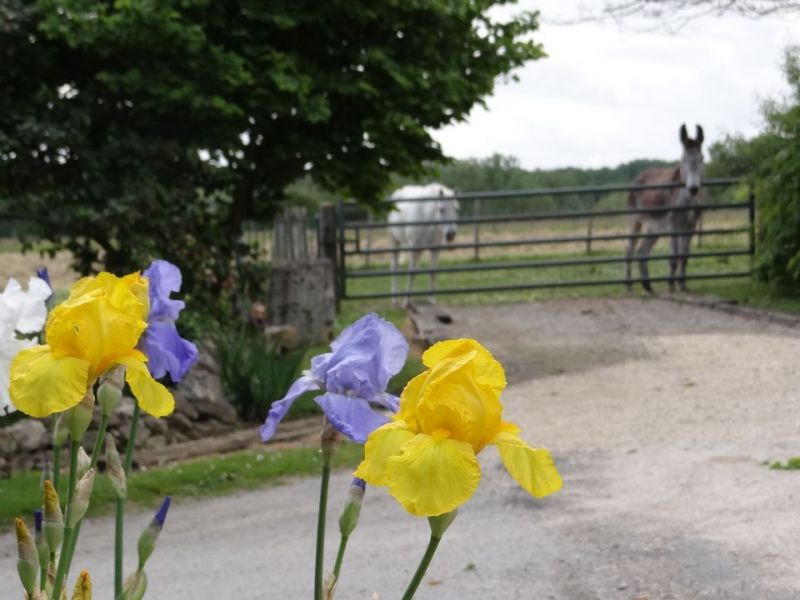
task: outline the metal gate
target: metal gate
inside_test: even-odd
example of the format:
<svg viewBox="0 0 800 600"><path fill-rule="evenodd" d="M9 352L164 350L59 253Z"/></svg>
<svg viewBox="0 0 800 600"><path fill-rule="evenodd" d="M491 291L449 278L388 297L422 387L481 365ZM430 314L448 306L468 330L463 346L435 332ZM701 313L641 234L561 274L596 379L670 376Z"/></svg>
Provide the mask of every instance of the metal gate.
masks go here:
<svg viewBox="0 0 800 600"><path fill-rule="evenodd" d="M617 285L625 285L625 278L608 270L613 264L621 271L625 262L624 243L631 237L626 228L629 216L636 213L660 212L664 209L605 208L602 201L610 195L648 189L666 189L680 187L680 183L492 191L456 194L464 212L472 213L456 220L460 232L466 228L472 230L471 240L438 245L442 259L451 253L455 258L434 269L427 265L413 270L401 267L394 275L401 277L430 274L460 276L483 272L479 282L462 282L436 287L436 295ZM744 202L731 197L739 188L737 178L722 178L704 181L706 193L701 220L694 234L686 281L749 277L752 263L735 257L752 257L755 250L755 197L750 189ZM394 294L389 290L388 279L394 273L385 265L374 266L376 257L388 257L393 250L388 242L388 222L367 217L358 205L340 203L337 208L337 276L339 296L344 299L369 299L428 295L428 289L399 290ZM512 272L542 270L559 275L549 278L503 282ZM521 211L504 213L497 209L502 200L514 199ZM670 252L650 254L649 263L668 263ZM549 210L533 210L539 199L549 199ZM505 227L511 235L487 235L487 227L497 233L498 227ZM656 272L648 279L652 282L664 282L670 278ZM668 239L670 235L639 233L636 238L657 237ZM404 225L432 225L442 221L414 221ZM489 250L513 253L499 257L487 256ZM406 247L402 251L429 250L430 246ZM709 259L716 259L711 268L692 268L696 264L707 265ZM412 200L422 202L441 199L437 197ZM642 283L642 278L632 277L631 283ZM551 256L542 256L541 249L546 249ZM583 208L575 209L576 197ZM554 248L564 248L563 252L554 253ZM614 222L611 228L603 223ZM380 237L376 248L376 233ZM671 232L678 235L689 232Z"/></svg>

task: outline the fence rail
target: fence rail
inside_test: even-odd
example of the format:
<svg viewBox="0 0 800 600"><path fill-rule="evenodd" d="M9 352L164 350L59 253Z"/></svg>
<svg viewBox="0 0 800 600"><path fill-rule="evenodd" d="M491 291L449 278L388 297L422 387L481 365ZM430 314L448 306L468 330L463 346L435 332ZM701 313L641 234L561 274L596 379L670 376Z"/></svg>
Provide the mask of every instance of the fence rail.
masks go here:
<svg viewBox="0 0 800 600"><path fill-rule="evenodd" d="M456 194L457 200L494 201L508 199L575 196L590 196L593 201L586 210L536 211L525 210L516 214L471 215L450 222L473 227L472 242L402 247L402 251L438 250L443 251L474 250L474 263L391 270L386 268L358 269L352 262L359 255L367 262L370 256L398 252L394 247L372 247L371 232L391 227L387 221L347 220L347 205L340 203L337 209L337 260L339 291L342 298L353 299L383 298L426 295L429 290L414 290L394 293L382 290L356 291L349 289L348 282L362 281L384 277L485 272L489 278L491 272L602 266L625 263L628 259L623 255L558 258L554 259L480 262L479 250L520 248L552 245L585 244L586 254L592 254L592 244L629 240L632 234L613 231L598 232L600 220L643 214L665 214L664 208L594 208L601 197L609 193L678 188L683 184L670 182L663 184L605 186L491 191ZM696 260L717 258L724 262L736 257L753 256L755 249L755 199L751 190L746 202L728 201L702 205L703 215L721 211L741 212L743 224L736 226L717 226L699 231L673 231L665 233L639 233L634 236L640 239L698 234L704 239L709 237L738 236L731 242L740 243L742 233L748 237L744 246L678 255L664 254L650 255L649 261L666 261L685 258ZM436 294L451 294L576 287L641 283L643 279L607 276L593 279L578 277L574 279L537 282L523 282L506 285L468 285L438 288ZM481 240L478 231L479 226L509 223L534 225L539 222L576 221L586 221L586 235L532 236L522 232L513 239ZM751 271L733 268L723 272L692 272L685 277L690 281L747 277ZM713 189L740 184L736 178L719 178L705 181L703 187ZM404 226L419 226L442 225L444 221L427 220L404 222ZM695 210L696 206L674 207L669 211ZM667 276L652 276L649 281L670 281ZM412 199L423 202L442 199L438 197ZM367 232L366 240L362 239L362 230Z"/></svg>

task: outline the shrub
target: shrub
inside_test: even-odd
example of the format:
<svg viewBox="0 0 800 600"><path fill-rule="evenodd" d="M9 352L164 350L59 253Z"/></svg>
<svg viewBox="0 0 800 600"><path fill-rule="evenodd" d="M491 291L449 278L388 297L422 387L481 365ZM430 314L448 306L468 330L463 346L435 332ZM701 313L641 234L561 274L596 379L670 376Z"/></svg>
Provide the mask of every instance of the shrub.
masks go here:
<svg viewBox="0 0 800 600"><path fill-rule="evenodd" d="M216 347L223 385L241 419L248 422L263 421L272 403L283 397L298 374L305 355L305 349L299 349L281 353L276 345L268 342L260 331L245 327L240 327L217 332L213 337Z"/></svg>
<svg viewBox="0 0 800 600"><path fill-rule="evenodd" d="M797 288L800 284L800 47L793 47L786 51L784 70L791 92L789 97L783 102L770 102L765 105L764 112L768 127L767 131L760 137L761 161L755 175L759 212L758 274L763 280Z"/></svg>

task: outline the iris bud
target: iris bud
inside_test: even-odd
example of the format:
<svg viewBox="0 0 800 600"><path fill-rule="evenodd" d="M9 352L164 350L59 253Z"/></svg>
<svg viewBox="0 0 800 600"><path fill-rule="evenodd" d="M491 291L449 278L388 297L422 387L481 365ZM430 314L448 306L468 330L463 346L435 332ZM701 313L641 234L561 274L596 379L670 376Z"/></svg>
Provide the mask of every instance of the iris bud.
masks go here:
<svg viewBox="0 0 800 600"><path fill-rule="evenodd" d="M97 399L103 415L107 417L114 411L121 401L124 382L124 369L121 367L116 367L107 374L103 382L98 388Z"/></svg>
<svg viewBox="0 0 800 600"><path fill-rule="evenodd" d="M116 600L140 600L144 597L147 587L147 579L145 574L142 570L138 570L126 579L121 593Z"/></svg>
<svg viewBox="0 0 800 600"><path fill-rule="evenodd" d="M17 566L20 579L23 587L28 596L32 595L35 588L39 572L39 558L37 549L33 539L25 523L21 518L16 518L16 530L18 549L18 557Z"/></svg>
<svg viewBox="0 0 800 600"><path fill-rule="evenodd" d="M94 468L90 468L84 476L79 480L74 494L71 500L67 516L68 520L67 525L70 528L74 528L83 517L87 511L90 501L96 473Z"/></svg>
<svg viewBox="0 0 800 600"><path fill-rule="evenodd" d="M77 477L82 478L88 471L91 465L91 460L82 445L78 450L77 463Z"/></svg>
<svg viewBox="0 0 800 600"><path fill-rule="evenodd" d="M107 435L105 440L106 444L106 472L112 484L116 496L120 499L125 499L127 495L127 479L114 439L112 435Z"/></svg>
<svg viewBox="0 0 800 600"><path fill-rule="evenodd" d="M87 571L82 571L77 580L73 591L72 600L92 600L92 583Z"/></svg>
<svg viewBox="0 0 800 600"><path fill-rule="evenodd" d="M66 422L65 413L61 413L55 423L53 431L53 445L55 449L59 449L66 442L69 432Z"/></svg>
<svg viewBox="0 0 800 600"><path fill-rule="evenodd" d="M64 521L58 494L51 481L47 480L44 485L44 497L43 501L44 509L44 535L51 552L53 553L57 552L63 539Z"/></svg>
<svg viewBox="0 0 800 600"><path fill-rule="evenodd" d="M457 515L457 509L450 512L440 515L432 517L428 517L432 537L441 539L446 531L455 519Z"/></svg>
<svg viewBox="0 0 800 600"><path fill-rule="evenodd" d="M354 478L348 491L347 499L346 499L343 510L339 519L339 524L341 537L348 538L357 525L365 491L365 484L364 480L358 478Z"/></svg>
<svg viewBox="0 0 800 600"><path fill-rule="evenodd" d="M71 441L81 441L92 420L95 399L93 391L89 389L84 397L78 405L66 411L66 426L69 432Z"/></svg>
<svg viewBox="0 0 800 600"><path fill-rule="evenodd" d="M160 532L163 527L170 504L171 499L168 495L162 503L154 517L139 537L138 546L139 570L143 568L146 562L153 552Z"/></svg>

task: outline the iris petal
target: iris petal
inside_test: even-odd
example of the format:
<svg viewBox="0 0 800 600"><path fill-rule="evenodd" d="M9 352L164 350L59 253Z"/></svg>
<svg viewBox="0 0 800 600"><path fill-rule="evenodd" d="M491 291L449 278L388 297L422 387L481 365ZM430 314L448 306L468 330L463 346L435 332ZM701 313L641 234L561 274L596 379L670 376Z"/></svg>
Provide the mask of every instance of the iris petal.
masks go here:
<svg viewBox="0 0 800 600"><path fill-rule="evenodd" d="M388 418L375 411L365 399L329 392L315 397L316 403L322 408L331 424L340 432L357 443L363 443L372 431L387 422Z"/></svg>
<svg viewBox="0 0 800 600"><path fill-rule="evenodd" d="M126 381L137 400L142 410L155 417L167 416L173 412L175 404L173 396L165 386L153 379L145 364L139 357L141 353L136 352L119 358L116 362L126 367Z"/></svg>
<svg viewBox="0 0 800 600"><path fill-rule="evenodd" d="M419 516L435 516L452 511L470 498L477 488L481 477L479 464L472 448L469 444L453 439L419 434L403 445L400 453L389 457L386 464L386 476L390 493L412 514Z"/></svg>
<svg viewBox="0 0 800 600"><path fill-rule="evenodd" d="M518 484L535 497L540 498L560 490L562 486L562 481L549 451L530 447L514 432L508 428L496 434L491 443L497 445L502 461L508 471Z"/></svg>
<svg viewBox="0 0 800 600"><path fill-rule="evenodd" d="M266 419L260 430L262 441L267 442L274 434L278 425L288 412L294 402L305 392L319 390L319 385L312 377L303 375L295 381L282 399L272 403Z"/></svg>
<svg viewBox="0 0 800 600"><path fill-rule="evenodd" d="M401 447L415 436L413 432L408 430L405 422L398 420L384 425L373 431L368 438L364 446L365 458L355 471L355 476L372 485L383 486L388 484L386 473L386 463L389 458L400 451Z"/></svg>
<svg viewBox="0 0 800 600"><path fill-rule="evenodd" d="M12 360L10 374L10 395L16 408L32 417L43 417L53 413L64 411L75 406L82 400L88 389L89 362L76 357L66 356L55 357L50 347L40 345L23 350Z"/></svg>

